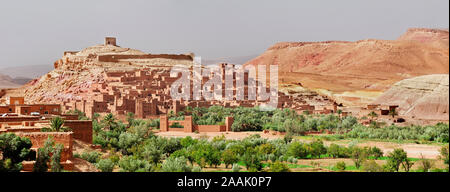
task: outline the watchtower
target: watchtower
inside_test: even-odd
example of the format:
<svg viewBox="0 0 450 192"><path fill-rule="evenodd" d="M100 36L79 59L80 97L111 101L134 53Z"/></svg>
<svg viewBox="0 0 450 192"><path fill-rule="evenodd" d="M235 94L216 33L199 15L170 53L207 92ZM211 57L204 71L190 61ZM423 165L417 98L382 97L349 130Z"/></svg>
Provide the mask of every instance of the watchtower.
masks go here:
<svg viewBox="0 0 450 192"><path fill-rule="evenodd" d="M105 37L105 45L110 45L117 46L116 43L116 38L114 37Z"/></svg>

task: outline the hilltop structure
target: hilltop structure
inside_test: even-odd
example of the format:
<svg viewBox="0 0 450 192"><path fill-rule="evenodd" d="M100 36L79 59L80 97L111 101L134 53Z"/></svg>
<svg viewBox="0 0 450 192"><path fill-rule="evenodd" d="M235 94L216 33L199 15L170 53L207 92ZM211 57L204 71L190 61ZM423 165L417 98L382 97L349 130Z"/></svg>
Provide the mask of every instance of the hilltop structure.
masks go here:
<svg viewBox="0 0 450 192"><path fill-rule="evenodd" d="M129 48L123 48L117 45L117 40L112 37L107 37L104 44L90 47L80 51L65 51L63 57L54 63L54 70L39 79L35 80L15 92L23 94L30 103L49 103L62 104L62 112L77 110L84 112L90 118L96 113L103 114L111 113L122 118L128 113L134 113L137 118L156 118L171 111L177 113L187 107L207 107L215 105L230 107L254 107L266 101L258 100L247 100L239 101L235 99L229 101L221 100L206 101L205 99L191 101L171 99L170 89L173 82L181 77L170 77L170 70L176 65L180 65L192 70L194 62L194 54L149 54ZM277 108L293 108L300 113L306 110L318 113L331 113L337 111L337 104L330 99L313 92L305 90L301 95L290 95L286 92L279 92ZM244 76L245 88L245 98L248 98L248 73ZM234 65L222 63L219 67L223 74L226 67ZM233 92L236 93L236 74L233 73ZM213 77L202 77L202 86ZM222 94L225 94L225 86L222 86ZM225 82L225 76L222 74L222 82Z"/></svg>

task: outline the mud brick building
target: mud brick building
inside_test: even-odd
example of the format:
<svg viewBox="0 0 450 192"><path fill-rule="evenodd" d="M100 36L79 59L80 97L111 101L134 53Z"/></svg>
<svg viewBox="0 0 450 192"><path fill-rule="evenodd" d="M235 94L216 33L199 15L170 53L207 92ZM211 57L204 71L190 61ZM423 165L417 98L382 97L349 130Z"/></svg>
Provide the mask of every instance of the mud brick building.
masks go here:
<svg viewBox="0 0 450 192"><path fill-rule="evenodd" d="M226 117L225 121L225 125L197 125L193 123L192 118L191 116L186 116L185 115L184 120L169 120L167 116L168 115L164 115L160 116L160 128L161 132L167 132L174 131L190 133L195 132L230 132L232 131L231 127L234 121L233 117ZM182 126L182 128L171 127L176 123Z"/></svg>
<svg viewBox="0 0 450 192"><path fill-rule="evenodd" d="M73 170L74 166L72 161L73 155L73 141L78 140L88 144L92 144L93 138L92 121L78 120L78 115L61 114L61 106L54 104L25 104L25 99L22 97L10 97L8 101L9 105L0 106L0 134L5 133L13 133L21 137L26 137L30 139L32 143L32 150L37 151L38 148L42 147L47 139L51 137L55 142L57 144L62 144L64 147L61 153L61 164L65 170ZM64 120L63 126L70 128L72 132L41 132L42 128L50 126L50 119L59 116ZM28 162L23 162L23 171L32 171L35 161L30 161ZM38 114L29 115L33 112L38 112Z"/></svg>

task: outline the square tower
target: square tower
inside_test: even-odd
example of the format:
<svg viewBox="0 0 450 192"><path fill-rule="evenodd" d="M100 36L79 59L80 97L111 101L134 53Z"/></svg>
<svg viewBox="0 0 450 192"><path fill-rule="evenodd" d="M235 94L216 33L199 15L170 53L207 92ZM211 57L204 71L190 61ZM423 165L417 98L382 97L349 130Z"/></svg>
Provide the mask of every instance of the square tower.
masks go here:
<svg viewBox="0 0 450 192"><path fill-rule="evenodd" d="M116 38L114 37L105 37L105 45L110 45L117 46L116 43Z"/></svg>

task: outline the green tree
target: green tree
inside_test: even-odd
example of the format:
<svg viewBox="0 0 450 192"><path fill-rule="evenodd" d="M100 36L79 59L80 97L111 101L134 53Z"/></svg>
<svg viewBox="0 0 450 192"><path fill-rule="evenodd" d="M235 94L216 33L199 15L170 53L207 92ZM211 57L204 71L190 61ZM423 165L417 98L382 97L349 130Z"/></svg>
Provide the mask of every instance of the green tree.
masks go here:
<svg viewBox="0 0 450 192"><path fill-rule="evenodd" d="M322 141L320 140L314 140L314 141L310 143L310 152L312 157L320 158L320 156L327 153L327 150L324 145Z"/></svg>
<svg viewBox="0 0 450 192"><path fill-rule="evenodd" d="M107 130L112 130L116 125L117 127L117 124L116 119L112 113L110 113L106 115L102 121L103 125L104 123L104 128Z"/></svg>
<svg viewBox="0 0 450 192"><path fill-rule="evenodd" d="M390 153L389 152L388 158L387 167L389 170L398 172L400 168L401 164L407 173L409 170L412 166L413 163L408 160L407 153L402 149L394 149L394 151Z"/></svg>
<svg viewBox="0 0 450 192"><path fill-rule="evenodd" d="M51 162L51 172L61 172L63 169L62 165L60 164L61 160L61 153L64 147L62 144L56 144L52 151Z"/></svg>
<svg viewBox="0 0 450 192"><path fill-rule="evenodd" d="M373 119L378 117L378 115L373 111L372 111L367 115L372 118L370 119L373 120Z"/></svg>
<svg viewBox="0 0 450 192"><path fill-rule="evenodd" d="M22 168L22 161L27 160L33 160L36 154L31 150L32 144L29 138L22 138L12 133L5 133L0 135L0 172L19 172Z"/></svg>
<svg viewBox="0 0 450 192"><path fill-rule="evenodd" d="M392 108L391 110L390 108L389 115L393 117L391 118L396 118L394 117L398 115L398 113L395 108Z"/></svg>
<svg viewBox="0 0 450 192"><path fill-rule="evenodd" d="M135 118L135 114L131 112L129 112L128 111L127 116L126 118L129 126L133 125Z"/></svg>
<svg viewBox="0 0 450 192"><path fill-rule="evenodd" d="M379 148L375 146L373 148L372 146L369 150L369 155L375 157L375 159L379 159L379 158L383 157L383 151Z"/></svg>
<svg viewBox="0 0 450 192"><path fill-rule="evenodd" d="M365 150L358 147L353 147L352 152L352 153L351 157L354 163L356 168L359 169L364 162L365 162L367 158L367 154Z"/></svg>
<svg viewBox="0 0 450 192"><path fill-rule="evenodd" d="M223 151L222 155L222 159L224 163L226 168L228 168L229 165L233 165L233 164L238 162L239 160L239 158L237 156L232 150L228 149L224 151Z"/></svg>
<svg viewBox="0 0 450 192"><path fill-rule="evenodd" d="M449 145L446 146L441 148L440 151L441 156L440 157L444 162L445 164L449 165Z"/></svg>
<svg viewBox="0 0 450 192"><path fill-rule="evenodd" d="M419 163L420 170L424 172L429 172L434 165L434 161L429 159L425 159L423 155L421 153L421 157Z"/></svg>
<svg viewBox="0 0 450 192"><path fill-rule="evenodd" d="M44 147L38 149L38 156L35 163L33 168L33 172L47 172L48 170L48 163L50 163L51 167L51 171L59 172L63 169L62 168L60 164L60 155L64 147L60 144L55 145L54 139L51 137L49 137L44 144Z"/></svg>
<svg viewBox="0 0 450 192"><path fill-rule="evenodd" d="M64 120L60 117L58 116L50 120L50 127L45 127L40 130L43 132L67 132L71 131L71 129L63 126L64 122Z"/></svg>
<svg viewBox="0 0 450 192"><path fill-rule="evenodd" d="M277 162L271 163L269 165L269 170L267 171L272 172L290 172L290 171L289 167L285 164L279 161L275 161Z"/></svg>
<svg viewBox="0 0 450 192"><path fill-rule="evenodd" d="M308 145L298 142L293 142L288 145L287 154L289 156L301 159L306 159L309 154L309 149Z"/></svg>

